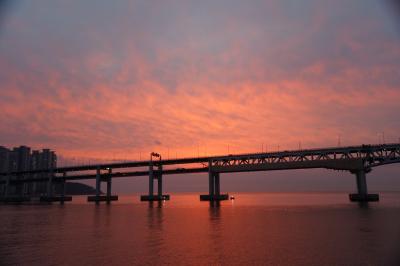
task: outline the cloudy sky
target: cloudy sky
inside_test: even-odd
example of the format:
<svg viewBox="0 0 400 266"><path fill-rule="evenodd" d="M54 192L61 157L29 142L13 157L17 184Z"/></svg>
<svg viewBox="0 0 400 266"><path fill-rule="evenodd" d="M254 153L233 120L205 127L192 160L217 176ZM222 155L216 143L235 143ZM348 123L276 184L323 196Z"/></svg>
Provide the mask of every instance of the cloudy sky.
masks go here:
<svg viewBox="0 0 400 266"><path fill-rule="evenodd" d="M248 152L266 150L309 148L329 146L400 141L400 21L389 2L372 0L306 0L244 1L234 0L178 1L172 0L160 1L73 1L42 0L5 2L0 10L0 145L9 147L24 144L36 148L50 147L65 158L137 159L146 156L151 151L157 151L169 157Z"/></svg>

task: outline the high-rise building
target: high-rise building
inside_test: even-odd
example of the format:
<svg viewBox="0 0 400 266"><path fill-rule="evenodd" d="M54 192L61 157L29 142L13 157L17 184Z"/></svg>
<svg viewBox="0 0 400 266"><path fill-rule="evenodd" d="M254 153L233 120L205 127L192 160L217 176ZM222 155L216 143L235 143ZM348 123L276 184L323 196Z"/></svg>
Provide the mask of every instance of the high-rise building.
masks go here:
<svg viewBox="0 0 400 266"><path fill-rule="evenodd" d="M7 172L9 165L9 154L10 150L2 146L0 146L0 172Z"/></svg>
<svg viewBox="0 0 400 266"><path fill-rule="evenodd" d="M31 151L31 147L24 146L16 147L11 150L4 147L0 146L0 171L5 173L18 171L39 170L45 170L57 167L57 157L54 151L47 149L43 149L42 151L36 150ZM34 183L28 183L21 185L14 186L13 188L9 189L9 193L21 195L25 194L41 194L46 192L46 182L38 182ZM23 174L12 178L20 179L46 177L50 174L43 173L38 174ZM0 190L2 192L4 192L4 185Z"/></svg>
<svg viewBox="0 0 400 266"><path fill-rule="evenodd" d="M30 164L31 158L31 151L30 147L24 146L19 146L21 147L13 148L13 152L17 155L15 156L17 160L16 165L17 171L26 171L30 170L31 162ZM17 185L16 188L16 194L29 194L29 192L31 185L30 183L23 183L25 184ZM25 179L31 177L27 174L23 174L23 175L18 176L15 178L20 179Z"/></svg>
<svg viewBox="0 0 400 266"><path fill-rule="evenodd" d="M0 146L0 172L8 172L10 163L9 159L10 155L10 150L2 146ZM3 195L5 190L5 185L0 185L0 191L1 195Z"/></svg>
<svg viewBox="0 0 400 266"><path fill-rule="evenodd" d="M57 167L57 157L54 151L52 151L49 149L43 149L42 151L36 150L32 151L31 160L31 169L34 170L39 170L55 168ZM33 185L31 194L42 194L46 193L47 187L47 186L46 182L34 182ZM40 174L36 174L35 173L34 178L43 177L48 177L49 174L43 173Z"/></svg>

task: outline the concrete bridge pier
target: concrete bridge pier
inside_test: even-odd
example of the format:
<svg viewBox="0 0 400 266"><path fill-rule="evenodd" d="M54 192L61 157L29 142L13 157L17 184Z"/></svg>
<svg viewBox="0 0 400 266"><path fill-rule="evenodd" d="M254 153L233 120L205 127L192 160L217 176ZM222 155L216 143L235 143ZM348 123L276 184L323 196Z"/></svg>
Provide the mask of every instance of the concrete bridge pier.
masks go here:
<svg viewBox="0 0 400 266"><path fill-rule="evenodd" d="M142 195L140 199L142 201L158 201L169 200L171 196L167 194L163 194L163 181L162 170L162 166L160 163L157 167L157 171L155 173L154 168L154 166L152 161L150 161L149 168L149 194L147 195ZM158 194L154 195L154 180L157 179L157 193Z"/></svg>
<svg viewBox="0 0 400 266"><path fill-rule="evenodd" d="M152 196L153 196L154 188L154 172L153 165L154 164L150 163L149 168L149 194L147 195Z"/></svg>
<svg viewBox="0 0 400 266"><path fill-rule="evenodd" d="M54 172L53 174L53 169L51 168L49 175L49 177L47 185L47 197L49 197L49 198L53 196L53 178Z"/></svg>
<svg viewBox="0 0 400 266"><path fill-rule="evenodd" d="M107 204L110 204L113 196L111 194L111 184L112 178L111 173L112 175L112 170L110 167L108 170L107 184Z"/></svg>
<svg viewBox="0 0 400 266"><path fill-rule="evenodd" d="M361 202L375 201L379 201L379 195L377 194L368 194L366 176L366 170L364 169L358 169L360 170L352 171L352 173L356 175L357 193L349 194L349 197L350 201Z"/></svg>
<svg viewBox="0 0 400 266"><path fill-rule="evenodd" d="M96 199L95 201L96 205L99 204L99 200L101 192L101 171L99 167L97 167L96 172Z"/></svg>
<svg viewBox="0 0 400 266"><path fill-rule="evenodd" d="M213 172L209 170L209 179L208 177L209 181L208 179L209 183L209 196L212 197L210 196L214 195L215 184L214 179L214 174Z"/></svg>
<svg viewBox="0 0 400 266"><path fill-rule="evenodd" d="M211 168L211 162L209 162L209 194L204 195L200 195L200 200L203 201L215 201L228 200L229 196L228 194L221 194L220 191L220 174L217 172L213 172Z"/></svg>
<svg viewBox="0 0 400 266"><path fill-rule="evenodd" d="M97 167L96 172L96 192L95 196L88 196L87 200L90 202L95 202L97 206L101 201L106 201L109 205L111 201L115 201L119 200L117 195L112 195L111 192L111 178L112 169L110 168L108 169L108 173L105 181L107 184L107 191L105 196L101 194L101 184L102 180L101 171L100 167Z"/></svg>
<svg viewBox="0 0 400 266"><path fill-rule="evenodd" d="M218 198L220 195L220 175L219 173L215 173L214 176L214 192L216 197Z"/></svg>
<svg viewBox="0 0 400 266"><path fill-rule="evenodd" d="M66 191L66 187L65 182L66 178L66 174L64 171L63 176L60 186L61 192L60 200L60 204L63 205L65 200L64 199L66 193L65 193Z"/></svg>
<svg viewBox="0 0 400 266"><path fill-rule="evenodd" d="M72 201L72 197L70 196L66 196L66 184L65 186L66 178L66 174L64 171L63 176L61 179L60 187L61 191L60 195L54 195L54 183L53 181L54 173L51 169L47 187L47 195L45 196L41 196L40 199L41 202L45 202L49 203L56 202L60 202L61 205L63 205L65 201Z"/></svg>
<svg viewBox="0 0 400 266"><path fill-rule="evenodd" d="M66 178L67 176L65 171L63 174L63 177L61 183L61 196L59 198L61 206L62 205L63 205L65 201L72 201L72 197L70 196L66 196Z"/></svg>
<svg viewBox="0 0 400 266"><path fill-rule="evenodd" d="M162 179L163 179L162 174L162 165L160 165L159 168L159 174L157 176L157 182L158 186L157 193L158 191L157 195L158 197L162 197L163 193L162 195L163 186Z"/></svg>

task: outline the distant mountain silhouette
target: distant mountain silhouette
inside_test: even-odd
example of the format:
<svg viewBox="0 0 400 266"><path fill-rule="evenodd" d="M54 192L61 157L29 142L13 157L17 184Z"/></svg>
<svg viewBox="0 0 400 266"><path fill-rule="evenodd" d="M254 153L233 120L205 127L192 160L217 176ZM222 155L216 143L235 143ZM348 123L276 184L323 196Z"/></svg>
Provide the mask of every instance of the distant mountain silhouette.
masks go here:
<svg viewBox="0 0 400 266"><path fill-rule="evenodd" d="M94 195L97 193L96 192L95 188L85 184L73 182L66 182L66 195ZM57 194L61 194L61 188L58 186L56 186L56 192ZM103 194L102 190L101 193L102 194Z"/></svg>

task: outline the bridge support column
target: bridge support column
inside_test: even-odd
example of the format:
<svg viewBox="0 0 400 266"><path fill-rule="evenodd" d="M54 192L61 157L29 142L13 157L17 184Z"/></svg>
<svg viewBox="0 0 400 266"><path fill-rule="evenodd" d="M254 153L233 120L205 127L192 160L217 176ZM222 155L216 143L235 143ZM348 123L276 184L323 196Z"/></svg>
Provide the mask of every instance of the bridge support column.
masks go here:
<svg viewBox="0 0 400 266"><path fill-rule="evenodd" d="M357 190L359 195L367 196L367 188L366 175L365 171L361 170L356 172L356 176Z"/></svg>
<svg viewBox="0 0 400 266"><path fill-rule="evenodd" d="M88 196L88 201L94 201L97 205L102 201L106 201L109 205L111 201L115 201L119 199L117 195L111 195L111 177L112 169L110 168L108 169L108 173L106 177L106 180L102 180L106 182L107 182L107 191L105 196L101 194L101 184L102 178L101 173L101 169L98 167L96 171L96 195L94 196Z"/></svg>
<svg viewBox="0 0 400 266"><path fill-rule="evenodd" d="M162 173L163 169L161 164L159 164L157 168L158 168L156 174L154 171L153 165L152 161L150 161L149 170L149 194L147 195L142 195L140 199L142 200L140 201L158 201L169 200L171 195L163 194L163 178ZM157 195L154 195L154 179L157 179Z"/></svg>
<svg viewBox="0 0 400 266"><path fill-rule="evenodd" d="M151 197L153 196L154 188L154 175L153 166L152 162L150 162L149 169L149 191L148 195Z"/></svg>
<svg viewBox="0 0 400 266"><path fill-rule="evenodd" d="M214 181L214 173L209 169L208 177L209 181L209 192L210 198L213 194L214 195L215 182Z"/></svg>
<svg viewBox="0 0 400 266"><path fill-rule="evenodd" d="M215 173L214 176L214 192L216 197L219 197L220 195L220 175L219 173Z"/></svg>
<svg viewBox="0 0 400 266"><path fill-rule="evenodd" d="M356 175L357 193L353 194L349 194L349 197L350 201L366 202L369 201L379 201L379 195L377 194L368 194L366 178L366 173L365 169L361 169L353 172L352 173Z"/></svg>
<svg viewBox="0 0 400 266"><path fill-rule="evenodd" d="M53 195L53 185L55 184L51 183L50 186L48 183L48 191L46 196L41 196L40 199L41 202L45 202L49 203L56 202L60 202L61 205L63 205L65 201L72 201L72 197L70 196L66 196L66 183L65 185L66 179L66 174L64 171L63 175L58 182L62 182L58 184L60 189L60 195ZM53 175L53 171L49 174Z"/></svg>
<svg viewBox="0 0 400 266"><path fill-rule="evenodd" d="M95 200L96 205L99 204L99 200L101 192L101 171L99 167L97 167L96 172L96 202Z"/></svg>
<svg viewBox="0 0 400 266"><path fill-rule="evenodd" d="M163 176L162 175L162 165L160 165L159 168L159 172L157 176L158 191L157 195L158 197L162 197L163 184L162 183Z"/></svg>
<svg viewBox="0 0 400 266"><path fill-rule="evenodd" d="M95 196L88 196L87 200L90 202L94 201L96 205L98 205L102 199L106 197L101 197L101 171L100 167L97 167L96 172L96 184L95 188L96 188Z"/></svg>
<svg viewBox="0 0 400 266"><path fill-rule="evenodd" d="M66 189L66 174L64 171L63 176L63 180L61 182L61 193L60 204L63 205L65 200L64 197L65 197Z"/></svg>
<svg viewBox="0 0 400 266"><path fill-rule="evenodd" d="M220 194L220 174L212 171L212 163L210 160L209 165L209 172L208 176L209 182L209 194L207 195L200 195L200 200L203 201L215 201L228 200L229 196L228 194Z"/></svg>
<svg viewBox="0 0 400 266"><path fill-rule="evenodd" d="M102 170L98 167L96 171L96 195L94 196L88 196L87 200L90 202L94 201L97 205L102 201L106 201L109 205L111 201L115 201L119 200L117 195L112 195L111 192L111 178L112 169L110 168L108 169L108 173L106 176L106 180L102 180L101 171ZM103 181L107 182L107 190L106 195L101 195L101 182Z"/></svg>
<svg viewBox="0 0 400 266"><path fill-rule="evenodd" d="M110 204L112 199L111 191L112 187L112 178L111 173L112 175L112 169L110 168L108 173L107 186L107 195L106 193L107 200L107 204Z"/></svg>
<svg viewBox="0 0 400 266"><path fill-rule="evenodd" d="M52 197L53 195L53 181L52 183L53 179L53 169L51 168L49 175L49 177L47 185L47 197Z"/></svg>

